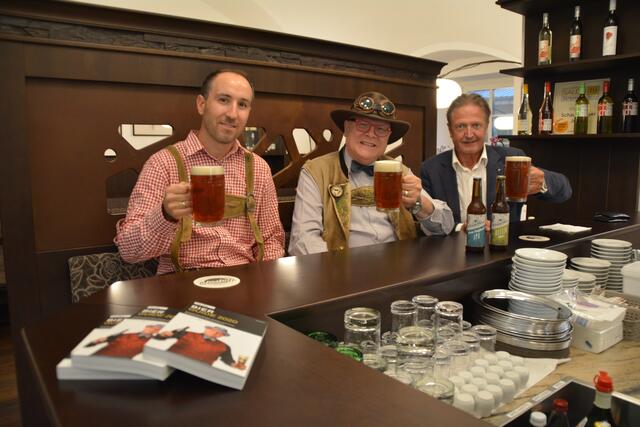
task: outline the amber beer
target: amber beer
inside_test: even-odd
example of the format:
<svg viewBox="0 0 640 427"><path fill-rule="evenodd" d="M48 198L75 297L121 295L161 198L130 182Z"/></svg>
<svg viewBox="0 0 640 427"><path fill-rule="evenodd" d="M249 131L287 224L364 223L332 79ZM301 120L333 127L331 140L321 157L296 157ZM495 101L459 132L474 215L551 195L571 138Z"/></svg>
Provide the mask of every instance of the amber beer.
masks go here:
<svg viewBox="0 0 640 427"><path fill-rule="evenodd" d="M195 225L202 226L213 226L224 218L225 192L224 169L222 166L196 166L191 168L191 187L193 218Z"/></svg>
<svg viewBox="0 0 640 427"><path fill-rule="evenodd" d="M529 183L529 177L531 162L531 158L524 156L507 156L505 160L506 190L506 196L508 201L513 202L526 202L528 193Z"/></svg>
<svg viewBox="0 0 640 427"><path fill-rule="evenodd" d="M402 195L401 191L402 171L402 166L401 162L390 160L383 160L374 162L374 193L376 208L380 211L398 210L400 206Z"/></svg>

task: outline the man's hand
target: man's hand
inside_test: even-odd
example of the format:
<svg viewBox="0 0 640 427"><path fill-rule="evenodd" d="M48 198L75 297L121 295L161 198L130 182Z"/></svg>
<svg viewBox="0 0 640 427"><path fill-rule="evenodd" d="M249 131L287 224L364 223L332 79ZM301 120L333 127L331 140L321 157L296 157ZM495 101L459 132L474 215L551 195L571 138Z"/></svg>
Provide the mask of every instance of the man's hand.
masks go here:
<svg viewBox="0 0 640 427"><path fill-rule="evenodd" d="M538 194L541 190L544 182L544 171L532 165L530 169L529 180L528 195Z"/></svg>
<svg viewBox="0 0 640 427"><path fill-rule="evenodd" d="M166 188L165 195L163 202L163 209L165 216L176 221L184 217L191 215L192 211L191 203L190 184L185 182L182 182L170 185Z"/></svg>

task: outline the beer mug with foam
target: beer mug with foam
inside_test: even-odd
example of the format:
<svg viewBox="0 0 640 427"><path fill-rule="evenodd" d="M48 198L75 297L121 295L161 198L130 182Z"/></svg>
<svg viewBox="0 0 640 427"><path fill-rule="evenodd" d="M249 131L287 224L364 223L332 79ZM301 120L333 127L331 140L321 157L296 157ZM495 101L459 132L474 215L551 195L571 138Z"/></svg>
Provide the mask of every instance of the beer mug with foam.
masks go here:
<svg viewBox="0 0 640 427"><path fill-rule="evenodd" d="M402 195L401 191L402 173L402 163L394 160L382 160L374 162L374 192L376 208L380 211L398 210L400 206Z"/></svg>
<svg viewBox="0 0 640 427"><path fill-rule="evenodd" d="M531 158L524 156L506 156L505 161L506 189L506 197L509 202L526 202L528 193L529 183L529 178L531 163Z"/></svg>
<svg viewBox="0 0 640 427"><path fill-rule="evenodd" d="M214 226L222 220L224 215L225 197L225 191L224 170L223 166L195 166L191 168L191 187L193 218L195 226Z"/></svg>

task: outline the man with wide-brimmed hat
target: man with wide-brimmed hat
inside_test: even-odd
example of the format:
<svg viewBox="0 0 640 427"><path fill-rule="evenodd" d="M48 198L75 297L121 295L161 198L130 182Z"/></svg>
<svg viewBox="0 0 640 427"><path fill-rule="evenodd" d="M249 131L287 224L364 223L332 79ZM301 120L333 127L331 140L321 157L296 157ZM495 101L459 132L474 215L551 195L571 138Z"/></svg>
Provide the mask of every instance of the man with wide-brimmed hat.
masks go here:
<svg viewBox="0 0 640 427"><path fill-rule="evenodd" d="M331 118L344 133L346 145L337 152L333 152L306 162L301 171L297 189L289 251L292 256L413 238L416 236L416 219L425 235L448 234L453 226L452 212L444 202L432 199L422 188L420 179L403 165L402 190L402 206L398 211L384 212L376 210L373 200L373 165L376 160L391 159L384 155L388 143L397 141L411 128L409 123L396 119L396 107L386 96L377 92L367 92L357 97L350 109L339 109L331 112Z"/></svg>

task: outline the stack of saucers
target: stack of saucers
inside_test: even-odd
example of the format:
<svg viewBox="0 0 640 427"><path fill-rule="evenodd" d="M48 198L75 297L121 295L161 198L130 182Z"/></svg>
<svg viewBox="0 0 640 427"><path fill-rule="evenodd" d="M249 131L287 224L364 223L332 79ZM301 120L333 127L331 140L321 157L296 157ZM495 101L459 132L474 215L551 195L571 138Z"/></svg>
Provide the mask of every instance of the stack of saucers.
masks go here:
<svg viewBox="0 0 640 427"><path fill-rule="evenodd" d="M610 269L611 265L610 261L589 257L575 257L571 259L571 268L580 271L593 274L596 278L596 285L603 289L606 288Z"/></svg>
<svg viewBox="0 0 640 427"><path fill-rule="evenodd" d="M585 293L590 294L596 284L596 276L590 273L580 272L582 271L575 271L579 276L578 282L578 286L577 286L579 290Z"/></svg>
<svg viewBox="0 0 640 427"><path fill-rule="evenodd" d="M515 255L512 259L513 262L510 281L508 286L510 290L523 292L541 296L556 294L562 290L563 273L565 269L567 256L563 253L547 249L533 248L522 248L517 250ZM536 314L540 317L547 317L554 318L555 314L552 309L525 301L509 301L509 311L513 313L530 316Z"/></svg>
<svg viewBox="0 0 640 427"><path fill-rule="evenodd" d="M569 289L574 288L578 286L580 276L577 271L572 270L568 269L564 269L562 277L562 287L565 289ZM594 279L595 281L595 276Z"/></svg>
<svg viewBox="0 0 640 427"><path fill-rule="evenodd" d="M632 260L632 243L624 240L608 239L594 239L591 243L591 257L609 261L611 264L606 289L621 292L623 279L622 280L621 268Z"/></svg>

